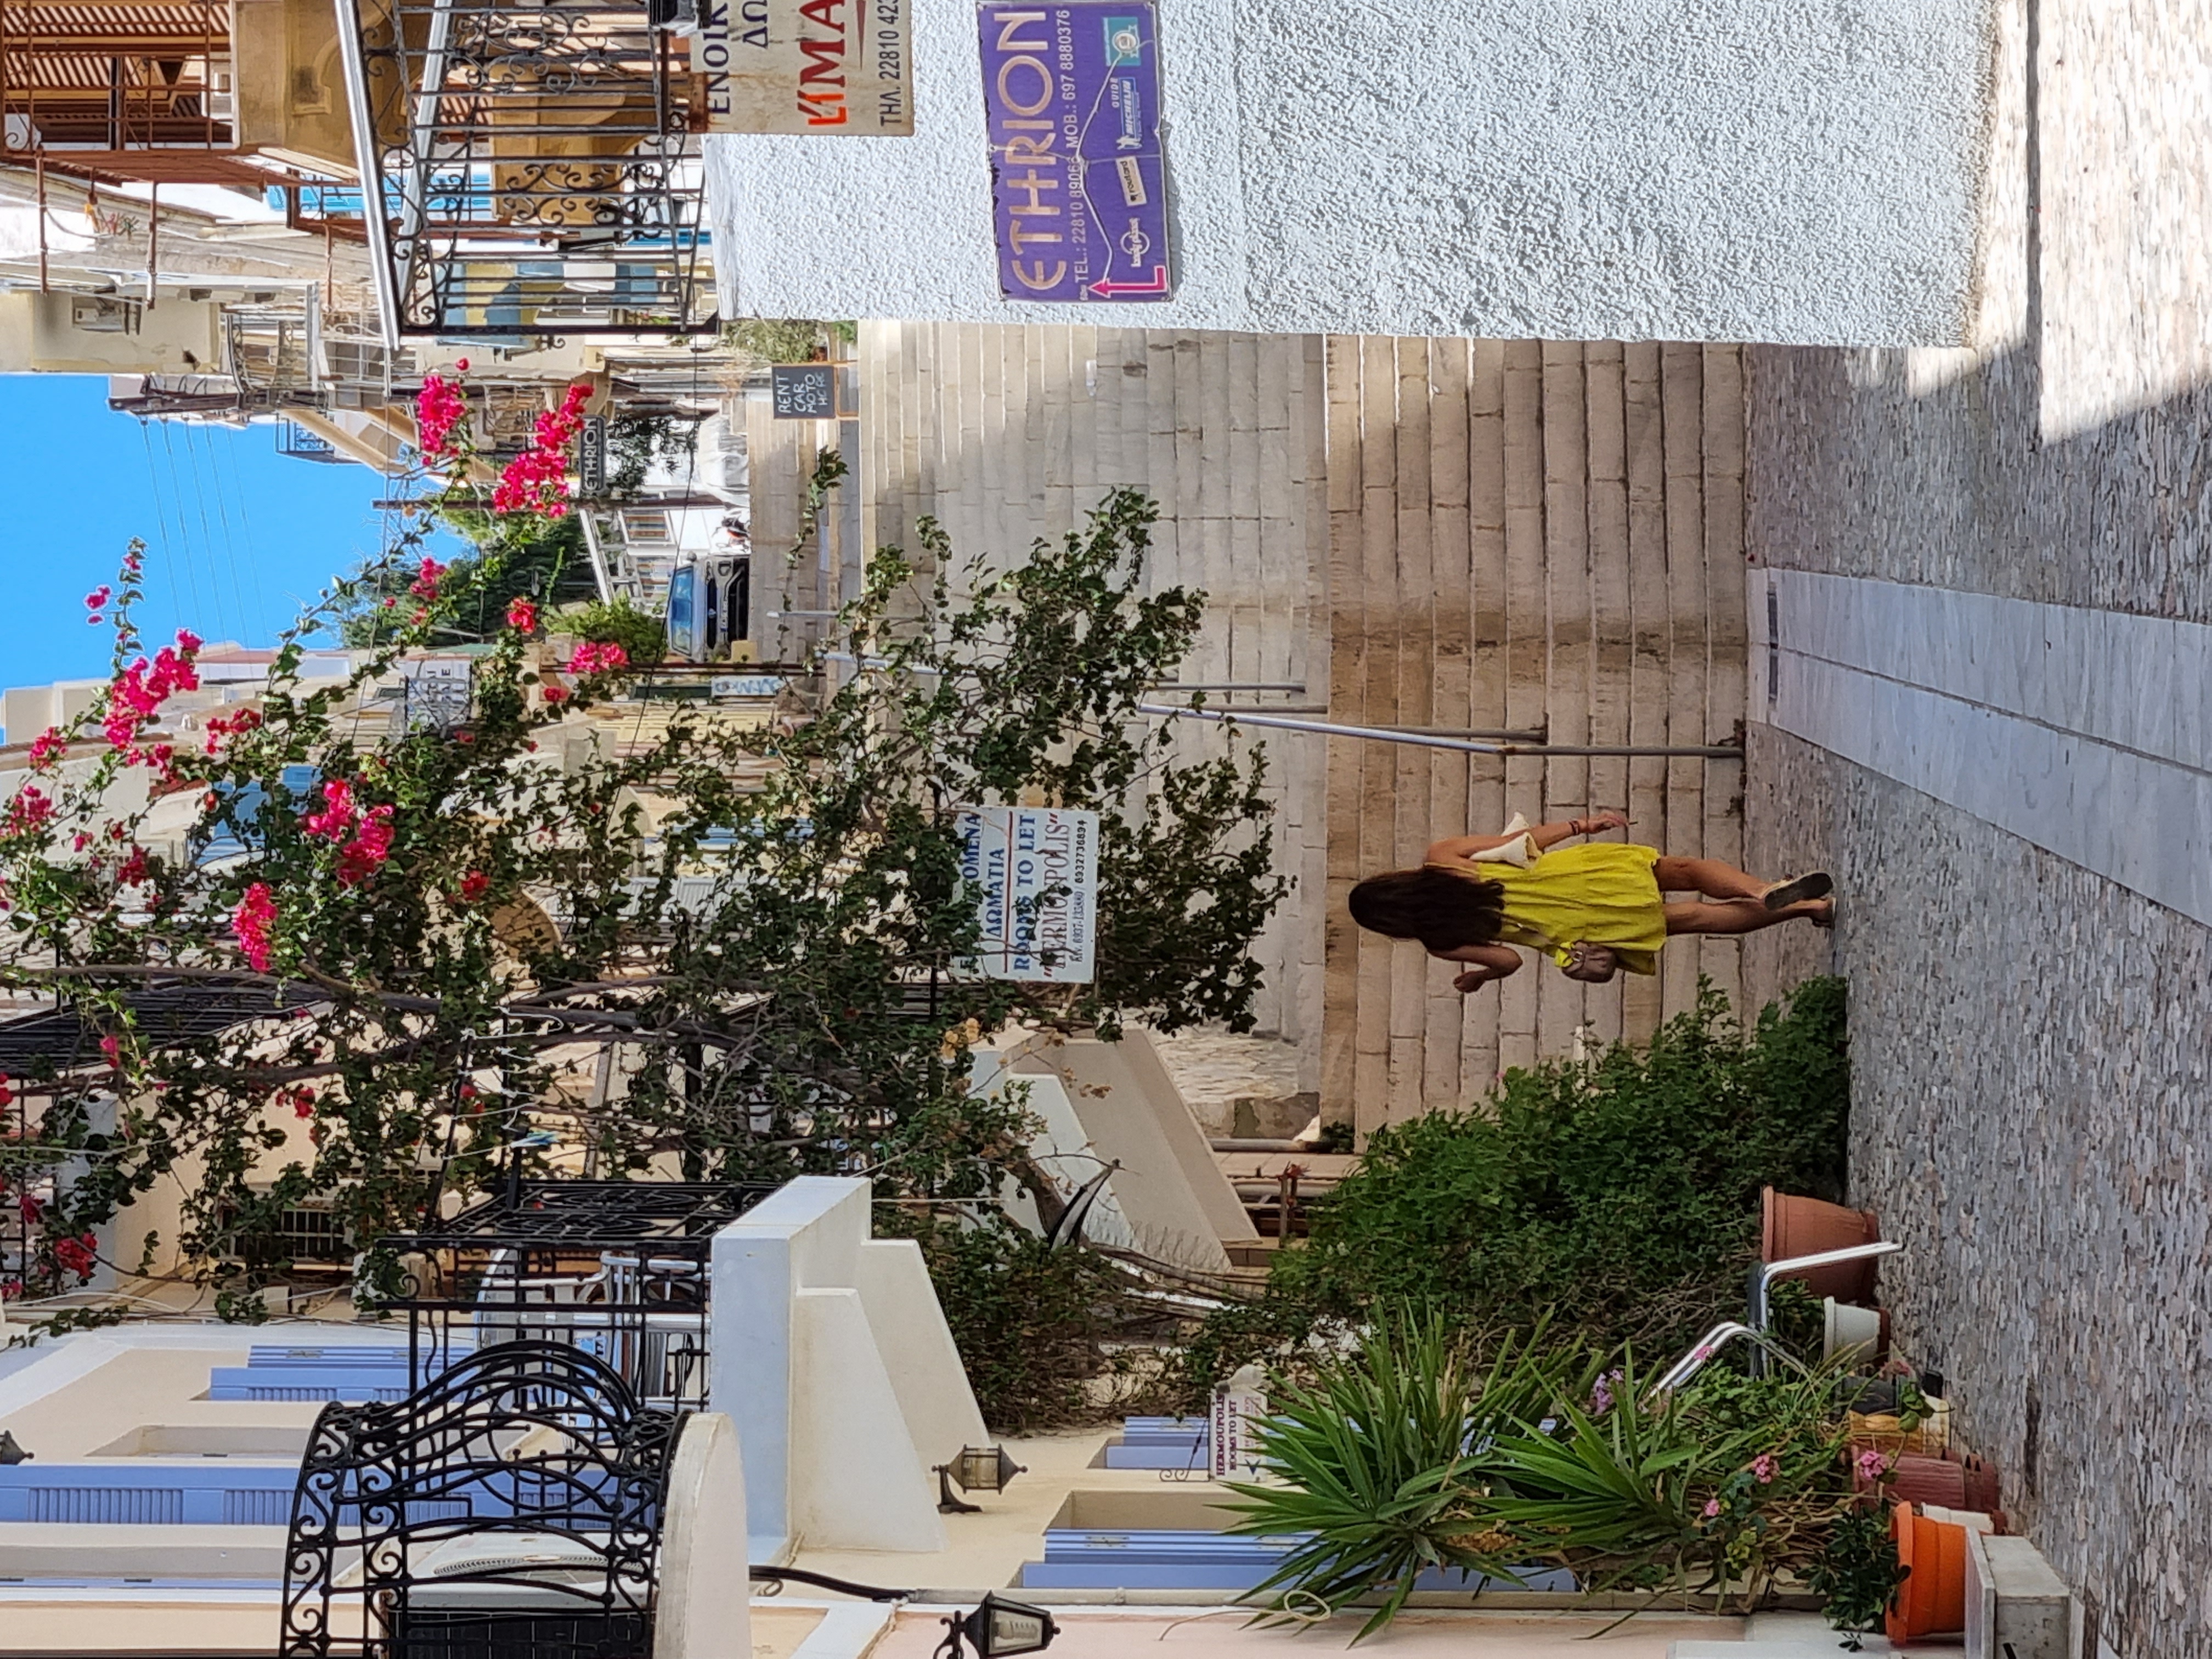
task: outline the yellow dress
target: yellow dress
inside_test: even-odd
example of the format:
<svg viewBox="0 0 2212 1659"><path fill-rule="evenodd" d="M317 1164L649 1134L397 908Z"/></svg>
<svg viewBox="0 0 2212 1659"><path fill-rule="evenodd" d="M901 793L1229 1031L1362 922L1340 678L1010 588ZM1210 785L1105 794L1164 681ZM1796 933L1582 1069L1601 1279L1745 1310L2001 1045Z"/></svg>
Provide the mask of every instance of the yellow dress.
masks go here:
<svg viewBox="0 0 2212 1659"><path fill-rule="evenodd" d="M1570 947L1577 944L1601 945L1613 950L1624 970L1646 975L1656 973L1656 955L1667 939L1662 898L1653 870L1661 853L1644 846L1596 842L1535 853L1530 842L1525 864L1515 861L1517 842L1468 861L1440 866L1473 880L1495 880L1504 888L1502 941L1547 954L1563 968L1571 961Z"/></svg>

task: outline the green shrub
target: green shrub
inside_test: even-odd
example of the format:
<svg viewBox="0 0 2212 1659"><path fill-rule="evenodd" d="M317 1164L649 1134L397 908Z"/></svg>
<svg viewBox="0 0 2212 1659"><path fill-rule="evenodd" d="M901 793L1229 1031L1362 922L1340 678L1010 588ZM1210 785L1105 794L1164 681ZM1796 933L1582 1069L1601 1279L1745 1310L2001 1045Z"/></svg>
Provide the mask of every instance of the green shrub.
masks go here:
<svg viewBox="0 0 2212 1659"><path fill-rule="evenodd" d="M586 641L620 645L633 665L645 665L658 662L666 653L666 633L664 620L636 610L626 597L618 596L609 603L595 599L554 619L552 626L560 632Z"/></svg>
<svg viewBox="0 0 2212 1659"><path fill-rule="evenodd" d="M1840 1199L1844 1184L1848 1087L1843 983L1812 980L1741 1031L1718 992L1703 987L1698 1008L1668 1023L1644 1048L1618 1045L1585 1063L1562 1060L1511 1073L1484 1108L1431 1115L1377 1131L1359 1168L1315 1210L1307 1245L1278 1255L1263 1301L1214 1316L1185 1355L1192 1398L1237 1364L1295 1342L1318 1324L1358 1323L1380 1307L1431 1308L1476 1333L1531 1328L1542 1320L1598 1346L1680 1346L1741 1302L1755 1247L1761 1186Z"/></svg>
<svg viewBox="0 0 2212 1659"><path fill-rule="evenodd" d="M1018 1433L1088 1422L1098 1417L1086 1384L1115 1369L1104 1344L1117 1328L1112 1311L1123 1286L1112 1264L1086 1248L1051 1248L1042 1240L991 1214L972 1226L898 1211L879 1219L878 1227L919 1241L939 1299L984 1419L995 1432Z"/></svg>

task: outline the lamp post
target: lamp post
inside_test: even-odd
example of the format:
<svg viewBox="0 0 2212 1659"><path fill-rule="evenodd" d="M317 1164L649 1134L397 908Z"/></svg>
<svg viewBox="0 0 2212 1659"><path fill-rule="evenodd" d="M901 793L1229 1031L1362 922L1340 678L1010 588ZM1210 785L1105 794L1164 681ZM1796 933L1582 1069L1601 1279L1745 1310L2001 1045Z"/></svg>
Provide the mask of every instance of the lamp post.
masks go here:
<svg viewBox="0 0 2212 1659"><path fill-rule="evenodd" d="M952 1497L950 1483L957 1481L963 1492L1002 1492L1012 1477L1026 1472L1024 1467L1016 1464L1002 1446L966 1447L950 1463L934 1467L940 1484L940 1513L976 1513L981 1507Z"/></svg>
<svg viewBox="0 0 2212 1659"><path fill-rule="evenodd" d="M976 1659L1000 1659L1042 1651L1049 1646L1058 1633L1056 1622L1046 1609L987 1595L975 1610L963 1618L955 1615L945 1619L947 1634L934 1659L961 1659L972 1650Z"/></svg>

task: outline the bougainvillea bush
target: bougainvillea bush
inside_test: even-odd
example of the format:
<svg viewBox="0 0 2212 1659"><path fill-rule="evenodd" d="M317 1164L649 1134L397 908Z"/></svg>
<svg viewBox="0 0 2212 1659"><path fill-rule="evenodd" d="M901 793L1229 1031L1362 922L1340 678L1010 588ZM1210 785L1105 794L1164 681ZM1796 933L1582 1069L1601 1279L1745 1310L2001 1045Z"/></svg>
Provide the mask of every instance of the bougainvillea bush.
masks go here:
<svg viewBox="0 0 2212 1659"><path fill-rule="evenodd" d="M86 1040L6 1080L0 1173L35 1237L22 1294L51 1294L82 1280L99 1227L167 1183L183 1227L159 1258L215 1290L226 1314L258 1317L262 1285L288 1272L283 1217L303 1205L327 1208L372 1284L397 1282L397 1265L372 1248L520 1159L544 1170L762 1181L805 1172L866 1174L887 1194L973 1197L1025 1167L1020 1102L971 1096L968 1046L1015 1017L1112 1031L1122 1018L1246 1023L1258 974L1247 949L1282 887L1269 868L1258 752L1185 763L1134 705L1174 672L1199 626L1200 595L1145 592L1140 568L1154 508L1127 491L1109 498L1082 530L996 576L957 561L934 526L875 557L830 641L847 665L814 678L810 710L759 731L684 706L632 742L605 702L635 672L619 643L548 641L526 598L473 659L465 712L435 721L393 716L384 701L444 616L499 579L496 550L459 573L404 546L378 577L392 634L341 680L303 678L303 640L361 597L343 581L281 641L265 695L180 733L172 702L196 684L198 642L185 635L149 654L133 629L139 553L97 612L116 632L113 676L90 712L32 746L32 777L0 812L0 984L80 1020ZM1026 799L1103 810L1099 977L1089 987L1021 986L958 971L977 942L975 907L958 875L955 806ZM565 404L520 474L492 485L483 505L526 542L564 507ZM430 389L425 443L452 491L471 488L465 416Z"/></svg>

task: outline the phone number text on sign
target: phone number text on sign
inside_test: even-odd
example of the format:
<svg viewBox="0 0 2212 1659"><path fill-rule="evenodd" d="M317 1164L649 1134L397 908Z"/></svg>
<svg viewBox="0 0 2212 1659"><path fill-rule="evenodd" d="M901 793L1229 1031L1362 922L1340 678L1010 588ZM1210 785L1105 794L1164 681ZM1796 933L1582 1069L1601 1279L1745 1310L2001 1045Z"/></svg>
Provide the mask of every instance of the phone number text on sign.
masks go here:
<svg viewBox="0 0 2212 1659"><path fill-rule="evenodd" d="M1094 978L1098 814L1075 809L980 807L961 810L954 823L961 844L962 874L975 897L981 934L978 955L963 964L968 970L995 978L1055 983L1088 983Z"/></svg>
<svg viewBox="0 0 2212 1659"><path fill-rule="evenodd" d="M1079 0L1061 5L986 4L978 10L983 86L992 155L994 220L1001 292L1006 298L1066 302L1164 301L1172 297L1173 275L1160 119L1160 77L1156 7L1148 0Z"/></svg>

